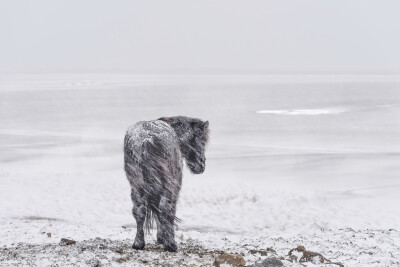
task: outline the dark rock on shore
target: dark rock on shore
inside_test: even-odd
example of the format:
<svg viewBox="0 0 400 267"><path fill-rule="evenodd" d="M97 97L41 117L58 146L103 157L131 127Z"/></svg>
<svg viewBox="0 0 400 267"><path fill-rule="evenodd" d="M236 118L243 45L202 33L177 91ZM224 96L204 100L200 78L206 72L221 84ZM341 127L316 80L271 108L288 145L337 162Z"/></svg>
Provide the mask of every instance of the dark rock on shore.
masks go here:
<svg viewBox="0 0 400 267"><path fill-rule="evenodd" d="M59 244L61 246L67 246L71 245L76 244L76 241L71 239L63 238L62 238Z"/></svg>
<svg viewBox="0 0 400 267"><path fill-rule="evenodd" d="M260 263L256 263L252 265L246 266L249 267L282 267L284 266L282 262L276 258L274 256L273 258L269 258L265 260Z"/></svg>

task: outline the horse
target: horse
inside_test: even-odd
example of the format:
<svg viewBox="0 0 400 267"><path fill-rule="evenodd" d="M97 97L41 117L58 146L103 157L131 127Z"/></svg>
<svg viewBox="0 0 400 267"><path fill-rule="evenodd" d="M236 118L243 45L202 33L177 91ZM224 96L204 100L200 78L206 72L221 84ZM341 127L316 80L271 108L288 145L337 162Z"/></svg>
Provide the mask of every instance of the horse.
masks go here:
<svg viewBox="0 0 400 267"><path fill-rule="evenodd" d="M180 221L176 216L176 207L182 182L182 168L184 159L188 168L192 174L200 174L204 172L206 163L205 150L209 137L209 122L194 118L182 116L164 117L150 121L141 121L134 124L127 129L124 141L124 166L126 175L131 187L131 197L133 204L132 212L137 225L137 230L132 249L141 250L145 248L144 230L149 232L153 225L154 219L157 225L157 243L163 245L165 251L176 252L177 248L174 229L175 224Z"/></svg>

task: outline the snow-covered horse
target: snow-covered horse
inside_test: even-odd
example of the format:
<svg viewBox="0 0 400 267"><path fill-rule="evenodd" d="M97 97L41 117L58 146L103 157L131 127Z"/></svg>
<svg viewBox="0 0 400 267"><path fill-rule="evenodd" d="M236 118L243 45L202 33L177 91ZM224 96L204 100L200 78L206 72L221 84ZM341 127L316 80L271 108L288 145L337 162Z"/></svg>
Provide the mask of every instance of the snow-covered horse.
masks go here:
<svg viewBox="0 0 400 267"><path fill-rule="evenodd" d="M131 186L131 196L133 203L133 215L137 224L137 231L133 247L135 249L143 249L145 245L144 234L144 228L149 231L154 218L157 224L157 242L164 245L165 250L175 252L177 248L175 241L174 225L177 220L176 216L176 206L182 182L182 166L184 158L188 167L193 174L202 174L205 169L205 148L208 140L209 126L208 121L203 121L199 119L180 116L175 117L165 117L151 121L141 121L129 127L125 135L124 152L125 171Z"/></svg>

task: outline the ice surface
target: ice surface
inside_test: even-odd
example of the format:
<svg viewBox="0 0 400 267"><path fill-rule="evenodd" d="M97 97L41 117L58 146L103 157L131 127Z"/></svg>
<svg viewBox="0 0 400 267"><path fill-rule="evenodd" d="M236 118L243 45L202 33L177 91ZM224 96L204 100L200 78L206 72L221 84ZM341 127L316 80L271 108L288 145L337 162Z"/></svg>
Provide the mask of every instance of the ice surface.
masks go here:
<svg viewBox="0 0 400 267"><path fill-rule="evenodd" d="M32 218L54 218L53 226L65 222L71 226L71 237L81 240L91 236L90 232L109 227L111 233L106 238L123 238L118 233L112 235L113 231L124 225L130 227L134 222L131 212L130 189L123 170L123 139L126 128L135 121L155 119L164 116L185 115L210 121L211 137L207 152L207 165L205 173L195 177L185 171L177 216L183 220L177 233L205 233L209 236L247 236L281 237L288 240L315 235L319 231L352 228L356 231L397 229L400 222L400 163L400 78L391 76L346 76L342 77L328 76L176 76L76 74L28 75L9 74L0 76L0 183L0 219L2 226L0 245L9 245L16 242L41 242L41 237L35 238L37 223L22 223ZM76 229L80 225L85 225L83 234L79 235ZM395 248L399 243L398 236L391 241ZM9 222L18 225L17 229L7 226ZM134 238L134 233L127 233L124 238ZM385 245L376 245L383 250Z"/></svg>
<svg viewBox="0 0 400 267"><path fill-rule="evenodd" d="M284 110L263 110L257 111L257 113L264 114L270 114L289 115L314 115L333 114L339 114L347 111L343 109L335 108L337 109L304 109Z"/></svg>

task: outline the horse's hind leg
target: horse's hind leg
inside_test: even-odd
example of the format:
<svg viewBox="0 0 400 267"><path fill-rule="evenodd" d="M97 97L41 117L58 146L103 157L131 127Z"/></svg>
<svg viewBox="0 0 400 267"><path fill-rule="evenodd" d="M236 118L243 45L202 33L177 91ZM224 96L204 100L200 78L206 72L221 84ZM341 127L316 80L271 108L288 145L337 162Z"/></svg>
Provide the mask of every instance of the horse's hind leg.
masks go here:
<svg viewBox="0 0 400 267"><path fill-rule="evenodd" d="M177 246L175 241L174 222L176 211L176 201L175 197L171 199L170 193L166 196L162 196L159 207L159 219L161 234L157 234L157 240L159 236L163 244L166 251L175 252L177 251Z"/></svg>
<svg viewBox="0 0 400 267"><path fill-rule="evenodd" d="M132 247L134 249L141 250L143 249L145 245L144 234L144 225L146 214L147 201L145 197L143 192L139 192L143 190L136 190L132 189L131 193L131 197L133 202L133 210L132 208L134 218L135 218L137 226L137 230L135 239L134 243Z"/></svg>
<svg viewBox="0 0 400 267"><path fill-rule="evenodd" d="M163 244L163 237L162 233L161 224L159 217L160 215L159 213L155 213L155 217L154 215L156 221L157 229L157 244Z"/></svg>

